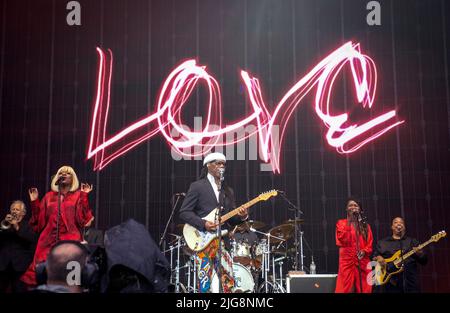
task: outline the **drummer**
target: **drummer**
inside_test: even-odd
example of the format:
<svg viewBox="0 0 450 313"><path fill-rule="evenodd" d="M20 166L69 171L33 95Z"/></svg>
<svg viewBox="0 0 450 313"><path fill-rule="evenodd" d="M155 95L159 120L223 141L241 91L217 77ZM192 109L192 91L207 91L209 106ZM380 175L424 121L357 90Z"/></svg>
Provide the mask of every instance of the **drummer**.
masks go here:
<svg viewBox="0 0 450 313"><path fill-rule="evenodd" d="M248 222L244 222L233 229L232 233L230 233L230 237L236 241L238 243L244 242L248 244L250 245L248 246L253 246L257 244L259 240L258 237L255 232L254 232L250 230L250 226Z"/></svg>

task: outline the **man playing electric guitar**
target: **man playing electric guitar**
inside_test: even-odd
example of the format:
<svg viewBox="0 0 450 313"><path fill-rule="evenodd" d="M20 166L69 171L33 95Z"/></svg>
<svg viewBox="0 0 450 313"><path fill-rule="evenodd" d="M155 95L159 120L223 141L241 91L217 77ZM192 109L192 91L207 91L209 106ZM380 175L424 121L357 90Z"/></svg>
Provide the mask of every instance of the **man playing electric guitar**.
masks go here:
<svg viewBox="0 0 450 313"><path fill-rule="evenodd" d="M418 240L405 235L406 229L404 219L400 217L397 217L393 219L391 227L392 231L392 236L379 240L374 251L374 260L378 262L382 267L388 265L387 271L390 272L389 267L393 266L392 262L387 264L385 260L392 257L397 251L402 250L399 256L401 259L403 255L412 250L416 252L410 257L405 259L403 263L403 271L391 276L388 282L380 286L375 287L374 292L397 293L401 293L420 292L420 287L418 275L418 268L417 264L425 265L427 262L427 256L423 251L416 248L419 244Z"/></svg>
<svg viewBox="0 0 450 313"><path fill-rule="evenodd" d="M220 215L223 215L235 208L235 202L233 190L221 181L221 170L223 174L225 167L226 159L224 155L220 153L211 153L205 157L203 164L204 166L199 180L192 183L187 193L180 210L179 217L182 221L194 227L199 231L203 232L207 231L211 232L215 232L217 227L216 223L202 219L207 216L210 212L219 207L219 203L223 204L223 210ZM196 257L198 272L199 292L209 292L211 286L213 271L218 272L218 260L216 256L218 248L218 240L215 239L203 249L197 252ZM222 256L221 260L222 284L224 292L231 292L234 285L234 280L232 276L232 260L224 245L222 245ZM236 225L242 222L248 218L248 208L241 208L236 216L232 217L228 221L230 225ZM222 191L219 192L220 187Z"/></svg>

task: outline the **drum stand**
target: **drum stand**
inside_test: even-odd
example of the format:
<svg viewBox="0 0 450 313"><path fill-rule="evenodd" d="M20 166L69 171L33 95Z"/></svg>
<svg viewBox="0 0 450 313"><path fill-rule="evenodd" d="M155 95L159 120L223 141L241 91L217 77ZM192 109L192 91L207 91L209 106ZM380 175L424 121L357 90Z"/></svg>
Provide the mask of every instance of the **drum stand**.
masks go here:
<svg viewBox="0 0 450 313"><path fill-rule="evenodd" d="M179 273L180 253L181 241L182 237L177 235L171 234L177 238L177 244L174 248L173 244L169 246L169 249L165 250L165 246L166 242L165 239L168 229L170 223L173 217L178 204L181 197L186 194L179 193L172 196L171 202L173 202L175 196L176 200L173 204L171 214L166 224L163 234L160 239L159 245L164 251L164 254L170 250L170 264L171 270L170 283L173 284L173 254L174 249L177 248L177 261L175 271L175 292L179 292L180 288ZM164 241L164 247L162 245Z"/></svg>
<svg viewBox="0 0 450 313"><path fill-rule="evenodd" d="M192 255L186 265L188 269L187 272L187 277L188 275L187 282L187 292L190 293L196 293L197 275L197 271L196 256ZM192 287L191 284L191 275L193 279Z"/></svg>
<svg viewBox="0 0 450 313"><path fill-rule="evenodd" d="M313 251L309 245L307 241L304 237L304 233L301 229L300 231L300 248L301 266L301 270L302 272L306 272L304 265L304 257L305 259L304 252L303 243L307 244L306 245L306 246L313 257Z"/></svg>
<svg viewBox="0 0 450 313"><path fill-rule="evenodd" d="M276 236L274 236L269 233L264 233L252 228L249 229L252 231L258 233L268 238L267 240L267 244L265 244L264 249L262 260L262 277L264 280L264 287L265 293L268 293L268 286L271 285L273 286L273 292L285 292L281 284L276 281L275 268L275 259L271 255L270 242L270 238L272 237L281 241L285 241L284 239ZM273 264L272 267L273 273L272 282L269 282L269 276L271 263L271 259ZM280 265L280 271L281 283L282 281L282 269Z"/></svg>
<svg viewBox="0 0 450 313"><path fill-rule="evenodd" d="M304 257L303 240L303 231L300 229L300 248L300 259L301 271L304 272ZM298 256L298 252L296 251L295 265L296 263L297 265Z"/></svg>
<svg viewBox="0 0 450 313"><path fill-rule="evenodd" d="M165 250L164 253L165 255L168 252L170 252L170 265L171 273L169 281L170 284L173 284L173 250L175 248L171 245L169 245L169 249Z"/></svg>
<svg viewBox="0 0 450 313"><path fill-rule="evenodd" d="M176 245L170 245L168 250L165 250L164 253L170 251L170 266L172 270L171 271L170 283L175 284L175 291L177 293L181 292L180 291L180 251L182 244L183 246L185 245L181 243L182 237L177 235L171 234L176 237ZM173 255L175 248L177 253L176 260L176 265L174 269L173 266L174 257ZM173 275L175 271L175 283L173 281ZM187 266L183 266L183 268L185 267Z"/></svg>
<svg viewBox="0 0 450 313"><path fill-rule="evenodd" d="M284 287L283 286L283 274L282 272L283 260L287 257L283 256L283 257L276 258L278 259L273 258L273 292L276 293L286 293L286 291ZM276 265L279 265L279 280L278 283L275 275Z"/></svg>
<svg viewBox="0 0 450 313"><path fill-rule="evenodd" d="M305 273L304 264L303 233L301 226L297 224L297 221L301 216L304 213L288 199L285 193L281 191L278 192L282 197L288 204L292 208L287 209L294 212L294 234L295 244L294 242L295 250L295 257L293 267L297 272L299 263L298 257L299 253L299 244L300 246L300 270ZM300 240L298 240L298 234L300 234Z"/></svg>

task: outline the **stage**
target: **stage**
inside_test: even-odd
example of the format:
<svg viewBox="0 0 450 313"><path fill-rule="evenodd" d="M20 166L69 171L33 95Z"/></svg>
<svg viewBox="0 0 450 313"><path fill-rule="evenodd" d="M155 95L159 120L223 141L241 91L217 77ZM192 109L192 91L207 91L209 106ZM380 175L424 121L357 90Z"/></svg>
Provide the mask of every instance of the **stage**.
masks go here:
<svg viewBox="0 0 450 313"><path fill-rule="evenodd" d="M35 187L42 200L61 166L72 166L89 203L82 221L94 218L90 227L79 227L80 236L103 248L110 230L131 220L148 233L149 239L143 235L165 259L170 269L167 292L199 293L194 246L189 246L180 210L192 193L191 184L200 178L206 155L217 151L226 156L225 183L233 189L234 207L245 206L249 215L241 232L254 234L241 240L231 237L223 245L230 252L229 269L239 279L240 292L255 293L266 298L275 293L332 293L336 287L341 247L337 245L337 222L347 218L346 208L349 196L357 196L373 240L366 262L370 262L378 241L392 235L393 218L402 217L407 236L425 244L426 264L420 266L417 275L422 293L450 293L450 243L440 232L449 229L450 187L450 3L443 0L315 0L198 0L136 1L3 0L0 4L0 112L2 221L14 200L23 200L29 219L36 210L28 190ZM280 309L283 298L275 298L274 305Z"/></svg>

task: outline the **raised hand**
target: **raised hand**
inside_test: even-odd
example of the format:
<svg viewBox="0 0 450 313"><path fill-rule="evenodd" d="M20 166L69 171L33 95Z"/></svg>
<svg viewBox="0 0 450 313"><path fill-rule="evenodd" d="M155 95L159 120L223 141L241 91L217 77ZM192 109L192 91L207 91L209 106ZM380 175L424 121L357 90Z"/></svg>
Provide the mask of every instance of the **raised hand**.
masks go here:
<svg viewBox="0 0 450 313"><path fill-rule="evenodd" d="M93 189L93 185L90 185L86 183L81 183L81 191L86 192L84 193L88 193L92 191Z"/></svg>
<svg viewBox="0 0 450 313"><path fill-rule="evenodd" d="M30 198L30 201L35 201L39 196L38 189L33 187L28 190Z"/></svg>

